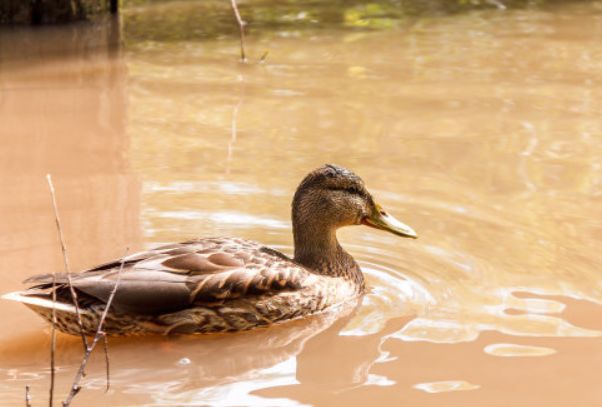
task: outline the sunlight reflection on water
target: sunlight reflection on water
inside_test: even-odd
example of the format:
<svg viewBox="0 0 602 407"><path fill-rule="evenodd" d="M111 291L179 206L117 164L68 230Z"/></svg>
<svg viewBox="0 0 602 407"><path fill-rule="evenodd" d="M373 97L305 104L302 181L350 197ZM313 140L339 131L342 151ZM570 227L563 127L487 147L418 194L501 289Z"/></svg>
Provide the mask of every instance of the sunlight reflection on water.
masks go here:
<svg viewBox="0 0 602 407"><path fill-rule="evenodd" d="M480 386L473 384L460 380L452 380L450 381L444 381L424 383L417 384L414 386L416 389L424 391L428 393L437 393L457 391L475 390L479 388Z"/></svg>
<svg viewBox="0 0 602 407"><path fill-rule="evenodd" d="M171 406L175 405L184 406L210 405L231 406L265 406L269 405L288 406L301 406L305 405L294 400L283 398L265 398L252 394L254 390L261 389L268 386L273 387L297 384L296 376L296 359L292 357L271 367L254 371L244 378L240 378L234 382L216 386L185 391L165 393L160 392L153 405L164 406Z"/></svg>
<svg viewBox="0 0 602 407"><path fill-rule="evenodd" d="M557 351L550 348L533 346L503 343L498 343L496 344L490 344L484 348L484 352L491 355L501 357L536 357L553 355Z"/></svg>

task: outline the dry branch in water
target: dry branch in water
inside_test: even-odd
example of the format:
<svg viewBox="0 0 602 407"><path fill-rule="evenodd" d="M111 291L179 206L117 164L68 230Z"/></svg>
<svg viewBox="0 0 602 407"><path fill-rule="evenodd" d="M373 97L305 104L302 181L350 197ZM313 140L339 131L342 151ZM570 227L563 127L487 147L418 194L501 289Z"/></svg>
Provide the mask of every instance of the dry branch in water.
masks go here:
<svg viewBox="0 0 602 407"><path fill-rule="evenodd" d="M55 371L55 362L56 340L56 306L55 308L56 300L56 270L53 270L52 287L52 302L53 302L51 322L52 322L51 332L50 377L49 400L49 407L53 407L54 397ZM53 207L55 211L55 219L57 226L60 225L60 221L57 215L55 195L50 174L47 174L47 179L52 197Z"/></svg>
<svg viewBox="0 0 602 407"><path fill-rule="evenodd" d="M56 285L56 271L53 271L52 290L52 298L53 302L52 313L51 344L50 378L49 401L49 407L53 407L54 388L55 376L55 362L56 340L56 310L55 306L56 302L56 293L55 289Z"/></svg>
<svg viewBox="0 0 602 407"><path fill-rule="evenodd" d="M27 385L25 387L25 403L26 407L32 407L31 400L30 387L31 386Z"/></svg>
<svg viewBox="0 0 602 407"><path fill-rule="evenodd" d="M106 335L103 335L104 354L105 358L106 374L106 384L105 393L109 391L110 387L110 362L109 357L108 340Z"/></svg>
<svg viewBox="0 0 602 407"><path fill-rule="evenodd" d="M84 375L85 368L92 352L100 339L104 338L106 342L106 334L101 330L119 285L125 261L125 257L129 251L129 247L122 258L116 282L111 292L98 324L94 337L90 345L86 349L84 356L75 377L69 394L63 403L62 402L63 407L68 407L71 403L73 399L79 392L81 390L80 383ZM108 372L108 363L107 364L107 390L109 377ZM106 354L106 361L108 362L108 354ZM105 348L106 351L109 348Z"/></svg>
<svg viewBox="0 0 602 407"><path fill-rule="evenodd" d="M46 176L49 187L51 193L56 225L62 252L65 272L66 273L71 296L76 311L76 315L82 341L84 351L88 348L88 343L84 331L76 293L72 283L69 264L66 247L64 240L56 199L55 191L51 175L47 174ZM53 305L56 301L56 294L55 289L56 271L53 274ZM54 331L54 325L57 323L55 319L56 315L55 309L53 306L53 333Z"/></svg>
<svg viewBox="0 0 602 407"><path fill-rule="evenodd" d="M116 292L121 279L121 274L123 270L125 257L130 249L127 249L122 259L118 273L117 281L111 292L98 324L96 332L90 345L84 333L80 310L77 298L77 294L72 284L66 247L63 236L56 198L56 194L52 180L51 175L47 173L47 180L49 187L51 193L56 225L60 242L63 258L65 271L72 300L75 308L77 321L79 328L84 350L84 355L68 396L62 404L65 407L69 406L77 393L81 390L80 383L81 379L85 376L85 368L92 352L100 339L104 339L104 345L107 383L106 390L108 391L110 384L109 362L108 349L108 342L106 334L101 330ZM56 331L56 309L54 305L57 301L56 296L56 271L54 271L52 282L52 299L53 303L52 312L51 359L51 375L49 397L49 406L53 407L55 375ZM31 407L30 387L26 385L26 406Z"/></svg>
<svg viewBox="0 0 602 407"><path fill-rule="evenodd" d="M51 175L47 173L46 177L51 195L57 231L61 247L65 271L67 275L68 283L72 297L73 304L75 309L84 351L88 348L87 340L84 334L83 326L76 293L72 285L69 265L66 247L64 241L60 219L58 211L58 206L56 200L56 195ZM57 300L56 297L56 272L54 269L52 284L52 300L53 304L52 311L51 356L51 371L49 395L49 406L53 407L54 397L55 372L56 370L55 362L56 344L56 309L55 305Z"/></svg>
<svg viewBox="0 0 602 407"><path fill-rule="evenodd" d="M240 35L241 60L242 63L246 63L247 59L246 60L245 47L245 40L244 27L246 26L246 22L242 20L241 16L239 12L236 0L231 0L231 6L233 10L235 17L239 27Z"/></svg>

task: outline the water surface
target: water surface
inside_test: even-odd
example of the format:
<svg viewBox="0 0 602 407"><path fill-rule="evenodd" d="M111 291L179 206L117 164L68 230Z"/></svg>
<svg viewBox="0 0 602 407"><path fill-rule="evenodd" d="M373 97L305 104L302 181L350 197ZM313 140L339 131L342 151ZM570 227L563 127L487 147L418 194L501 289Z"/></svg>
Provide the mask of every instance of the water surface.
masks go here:
<svg viewBox="0 0 602 407"><path fill-rule="evenodd" d="M126 7L120 20L36 30L16 29L0 32L0 187L0 289L17 290L26 276L63 268L44 174L54 176L72 268L81 269L133 250L198 236L231 235L261 241L291 254L290 201L298 181L310 170L328 161L349 167L362 176L383 207L416 229L421 237L414 242L358 226L340 231L340 241L361 263L371 289L359 307L250 333L201 337L116 339L111 341L111 387L106 395L102 353L93 358L78 402L83 405L397 405L403 403L422 406L599 405L602 401L598 372L602 363L602 251L602 3L583 3L502 10L494 7L463 13L423 13L408 17L352 9L337 20L321 9L283 14L279 24L257 24L248 39L249 65L238 64L235 27L228 28L227 9L215 3L179 1ZM7 404L22 403L25 384L31 385L35 405L47 395L49 328L22 305L4 302L0 306L0 393ZM79 362L81 348L76 339L60 335L57 394L65 395ZM266 63L256 63L267 49Z"/></svg>

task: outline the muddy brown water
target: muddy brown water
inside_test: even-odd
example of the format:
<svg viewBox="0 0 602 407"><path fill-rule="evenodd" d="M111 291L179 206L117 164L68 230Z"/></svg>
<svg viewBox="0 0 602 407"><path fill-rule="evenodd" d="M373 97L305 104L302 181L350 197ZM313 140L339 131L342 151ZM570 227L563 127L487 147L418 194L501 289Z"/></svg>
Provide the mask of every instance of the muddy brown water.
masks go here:
<svg viewBox="0 0 602 407"><path fill-rule="evenodd" d="M248 37L251 65L237 64L238 45L234 36L176 38L172 41L157 41L170 22L154 25L157 15L188 13L189 1L125 8L121 22L31 30L20 28L0 32L0 291L17 290L28 275L63 269L45 175L53 173L72 269L82 269L130 251L198 236L231 235L258 240L291 254L290 199L304 173L327 161L346 166L360 174L384 207L417 230L421 237L414 242L358 226L340 231L341 243L359 260L371 288L359 307L248 333L199 337L111 339L111 388L106 394L102 352L93 357L77 405L314 405L529 406L602 406L602 73L602 3L566 4L548 8L479 11L446 16L422 17L384 29L306 28L302 31L283 29ZM26 383L31 386L35 406L46 403L50 329L24 305L4 301L0 305L0 405L22 405ZM57 398L66 394L82 353L77 339L59 334ZM254 63L266 49L270 51L265 65Z"/></svg>

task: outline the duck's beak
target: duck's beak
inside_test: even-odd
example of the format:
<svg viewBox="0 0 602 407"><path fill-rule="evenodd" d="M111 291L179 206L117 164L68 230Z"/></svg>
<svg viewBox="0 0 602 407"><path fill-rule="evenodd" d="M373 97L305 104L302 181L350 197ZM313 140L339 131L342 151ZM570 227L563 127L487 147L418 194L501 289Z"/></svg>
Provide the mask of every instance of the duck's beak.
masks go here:
<svg viewBox="0 0 602 407"><path fill-rule="evenodd" d="M380 205L376 204L372 214L364 218L362 222L364 224L371 227L387 231L399 236L411 238L416 238L418 237L415 231L410 227L399 221L382 209Z"/></svg>

